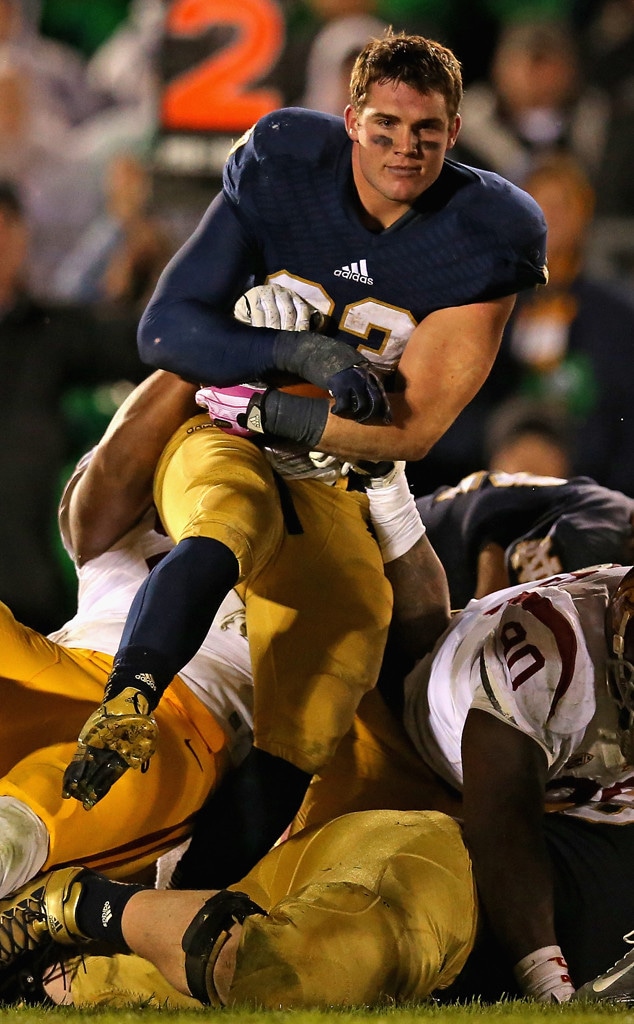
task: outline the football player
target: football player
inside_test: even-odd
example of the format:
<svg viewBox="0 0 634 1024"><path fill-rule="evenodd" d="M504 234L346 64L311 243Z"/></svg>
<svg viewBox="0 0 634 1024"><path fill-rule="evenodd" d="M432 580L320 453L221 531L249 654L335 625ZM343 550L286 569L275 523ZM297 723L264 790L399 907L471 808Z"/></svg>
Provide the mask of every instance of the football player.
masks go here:
<svg viewBox="0 0 634 1024"><path fill-rule="evenodd" d="M76 616L55 633L46 637L16 621L6 604L0 604L0 670L4 710L0 732L0 895L5 895L42 869L71 861L94 865L114 877L131 877L190 834L194 815L224 774L249 752L252 733L252 680L242 601L231 591L195 657L170 684L145 741L152 743L155 729L160 729L160 747L146 775L143 760L122 780L116 813L108 801L89 817L79 803L62 799L61 778L87 713L101 696L134 592L150 570L174 545L158 527L151 501L151 482L155 460L174 427L187 416L193 401L193 387L160 370L139 386L119 409L100 444L79 463L64 491L59 520L64 543L77 567L79 590ZM134 729L133 707L122 707L129 729Z"/></svg>
<svg viewBox="0 0 634 1024"><path fill-rule="evenodd" d="M564 1000L572 994L574 979L593 977L621 952L611 928L611 947L598 944L595 929L589 921L585 944L572 947L566 909L555 904L552 881L553 863L545 848L542 819L545 805L566 809L558 816L560 834L559 857L571 846L582 864L586 860L589 880L594 876L594 851L604 848L619 854L634 842L634 759L631 682L634 653L630 624L634 569L600 566L515 586L471 602L453 621L430 655L422 659L405 680L404 724L417 750L432 770L462 794L465 837L473 857L480 896L492 926L515 967L517 979L527 995Z"/></svg>
<svg viewBox="0 0 634 1024"><path fill-rule="evenodd" d="M480 471L467 476L454 487L444 487L415 501L427 529L427 535L446 570L452 608L459 609L471 599L519 582L526 582L589 565L632 561L632 517L634 501L622 493L603 488L588 478L561 479L540 477L524 473L511 474ZM392 718L403 719L403 677L428 650L429 638L417 627L406 636L395 629L406 608L412 616L423 578L415 572L407 591L407 603L402 600L402 582L393 578L395 598L399 600L377 688L362 701L352 727L325 768L314 776L292 828L320 823L345 812L386 806L399 807L431 806L453 813L450 802L458 796L452 788L446 791L447 804L439 805L433 792L429 804L425 793L427 783L414 768L417 758L400 736ZM374 528L379 529L377 504L392 543L406 552L411 529L412 499L406 488L393 486L369 491ZM410 790L418 787L420 803L412 803ZM407 803L397 803L399 789ZM394 715L386 714L386 703Z"/></svg>
<svg viewBox="0 0 634 1024"><path fill-rule="evenodd" d="M523 994L480 908L470 857L458 821L438 812L377 810L349 814L308 830L275 847L239 884L223 891L160 890L113 881L75 866L53 872L26 886L0 907L0 978L7 1000L88 1005L129 1006L132 1001L172 1008L239 1006L276 1009L370 1007L417 1002L433 996L436 1002L495 1001ZM545 844L552 859L557 906L567 914L571 954L580 949L578 980L585 981L592 963L607 966L606 950L619 941L624 920L630 920L634 905L630 883L632 843L575 843L584 834L578 827L565 830L561 814L548 814L544 821ZM555 976L565 974L561 960L553 949L550 967ZM589 962L582 966L582 955L589 945L594 949ZM103 955L107 947L135 952Z"/></svg>
<svg viewBox="0 0 634 1024"><path fill-rule="evenodd" d="M421 36L389 35L366 46L351 72L351 101L341 118L295 108L267 114L235 145L225 168L223 187L194 234L166 269L141 321L139 339L143 361L208 385L201 396L213 420L194 419L173 436L158 467L155 495L161 518L177 546L149 578L135 599L93 731L85 733L88 748L97 730L116 751L110 703L126 693L150 716L173 674L192 656L223 596L237 583L243 587L255 682L254 748L232 776L232 792L207 804L212 825L203 843L189 847L188 875L225 883L243 873L267 849L299 805L312 774L327 763L351 723L359 701L376 681L391 612L391 598L378 551L367 531L367 502L340 471L341 461L422 458L485 381L518 292L545 282L545 220L530 196L496 176L446 160L459 132L462 85L459 64L451 50ZM231 316L238 295L255 284L254 307L275 299L275 286L288 286L327 317L316 331L243 323ZM94 786L95 763L79 754L65 776L65 792L81 800ZM291 376L321 388L320 395L290 394L280 388ZM314 463L313 449L335 458ZM208 842L219 830L227 841ZM272 600L271 587L286 599Z"/></svg>
<svg viewBox="0 0 634 1024"><path fill-rule="evenodd" d="M431 494L419 497L416 502L430 540L447 573L453 609L463 608L472 597L480 597L504 587L598 564L617 563L629 565L634 561L634 499L620 492L603 487L587 477L564 479L521 473L483 471L470 474L454 486L439 488Z"/></svg>

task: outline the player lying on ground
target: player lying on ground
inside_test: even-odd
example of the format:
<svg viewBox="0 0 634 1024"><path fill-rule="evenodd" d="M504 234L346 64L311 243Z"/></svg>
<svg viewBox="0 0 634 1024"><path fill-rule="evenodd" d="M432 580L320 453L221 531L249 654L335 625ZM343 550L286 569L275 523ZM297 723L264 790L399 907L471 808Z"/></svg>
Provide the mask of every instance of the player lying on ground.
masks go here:
<svg viewBox="0 0 634 1024"><path fill-rule="evenodd" d="M23 974L38 977L28 992L32 1000L44 998L43 973L49 998L58 1003L128 1005L134 1000L175 1007L242 1005L275 1009L390 1005L434 997L444 1002L478 998L493 1000L521 994L513 973L481 914L469 856L458 822L445 815L427 811L373 811L351 814L306 831L273 849L239 885L219 893L151 889L114 882L82 869L59 870L28 887L0 912L0 950L10 976L23 964ZM579 962L578 982L592 978L593 963L608 967L611 948L620 942L624 920L633 920L634 900L628 883L634 842L630 829L613 844L593 838L579 849L579 823L556 812L544 822L545 845L553 858L557 904L568 919L572 957ZM33 968L38 953L59 961L69 957L62 970ZM136 953L103 957L103 942ZM563 968L554 953L549 965L552 975L563 976ZM624 890L624 906L613 905L617 890ZM92 956L89 938L99 941L99 955ZM60 945L46 948L53 935ZM595 951L588 960L589 939Z"/></svg>
<svg viewBox="0 0 634 1024"><path fill-rule="evenodd" d="M473 856L480 895L490 920L528 992L550 992L563 999L573 987L552 971L553 949L567 957L573 979L577 968L568 950L569 937L558 922L552 887L552 863L545 849L542 825L545 803L570 805L565 815L578 824L580 851L603 831L615 844L634 829L634 748L632 742L632 609L633 570L597 567L517 586L470 603L454 620L431 654L421 660L405 681L404 724L421 757L445 782L462 792L465 837ZM589 927L584 933L589 948L595 942L595 930Z"/></svg>

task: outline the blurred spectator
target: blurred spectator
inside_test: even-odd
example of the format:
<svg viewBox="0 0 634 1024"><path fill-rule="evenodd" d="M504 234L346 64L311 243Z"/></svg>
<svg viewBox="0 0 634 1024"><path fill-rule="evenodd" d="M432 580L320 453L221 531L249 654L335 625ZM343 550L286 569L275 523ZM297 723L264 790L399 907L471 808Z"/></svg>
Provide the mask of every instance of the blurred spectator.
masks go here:
<svg viewBox="0 0 634 1024"><path fill-rule="evenodd" d="M454 153L456 159L495 171L512 181L521 185L536 159L550 152L562 150L574 155L593 179L597 174L605 147L605 130L609 107L608 97L600 90L584 83L577 35L566 22L554 20L513 21L503 27L496 45L488 80L472 83L465 91L462 107L463 124Z"/></svg>
<svg viewBox="0 0 634 1024"><path fill-rule="evenodd" d="M160 1L140 0L130 6L130 18L88 63L69 47L44 38L33 21L26 19L20 0L0 0L0 176L15 180L23 196L34 241L29 268L31 286L38 294L47 295L55 267L100 210L105 168L110 157L121 148L147 149L156 125L156 93L150 55L153 43L158 45L157 12L164 12ZM145 14L151 6L153 18Z"/></svg>
<svg viewBox="0 0 634 1024"><path fill-rule="evenodd" d="M59 266L52 291L57 298L89 303L104 302L128 307L131 313L142 312L166 263L178 247L160 220L152 211L152 178L145 162L126 152L114 156L107 167L104 187L105 191L103 214L95 218L77 244Z"/></svg>
<svg viewBox="0 0 634 1024"><path fill-rule="evenodd" d="M45 633L59 626L75 608L60 563L54 555L53 537L61 469L74 453L70 451L61 403L68 387L125 379L136 382L146 374L138 359L135 341L136 319L103 320L85 307L44 305L33 298L24 282L29 245L28 230L20 198L13 187L0 182L0 419L0 478L4 484L0 509L0 599L8 604L20 620Z"/></svg>
<svg viewBox="0 0 634 1024"><path fill-rule="evenodd" d="M572 473L591 476L603 485L634 495L634 428L629 371L634 355L634 292L617 282L592 277L585 269L586 242L593 215L594 193L583 170L571 158L559 155L545 159L528 177L523 185L542 207L548 226L548 252L550 279L547 287L521 297L508 325L498 361L498 372L511 391L520 391L541 400L561 402L573 420Z"/></svg>
<svg viewBox="0 0 634 1024"><path fill-rule="evenodd" d="M77 145L81 157L101 161L103 165L116 153L122 150L146 151L152 142L158 121L158 55L162 41L166 7L163 0L131 0L126 18L93 55L87 66L87 79L90 90L104 98L106 106L101 114L84 123Z"/></svg>
<svg viewBox="0 0 634 1024"><path fill-rule="evenodd" d="M621 216L634 217L634 176L632 169L634 158L634 0L605 0L594 5L593 16L583 34L590 77L610 98L610 109L605 156L599 173L597 195L597 214L603 216Z"/></svg>
<svg viewBox="0 0 634 1024"><path fill-rule="evenodd" d="M301 106L341 116L349 100L349 83L352 66L357 55L372 37L382 37L388 25L370 13L375 3L365 3L368 12L334 16L320 29L314 38L308 54L306 87ZM312 5L323 9L325 4L321 1Z"/></svg>
<svg viewBox="0 0 634 1024"><path fill-rule="evenodd" d="M507 399L519 394L562 409L571 422L570 450L571 474L590 476L600 484L634 496L634 426L629 369L634 358L634 291L619 280L595 276L587 270L587 240L593 217L595 193L583 169L569 155L557 154L542 158L523 184L543 209L548 227L548 256L550 279L547 286L521 296L509 321L496 362L483 388L425 459L408 469L408 476L417 495L448 482L455 482L488 462L483 430L493 410Z"/></svg>
<svg viewBox="0 0 634 1024"><path fill-rule="evenodd" d="M526 472L537 476L567 478L572 475L571 452L572 420L558 403L547 403L520 396L515 396L504 402L494 411L485 425L485 443L486 464L490 470L512 474Z"/></svg>

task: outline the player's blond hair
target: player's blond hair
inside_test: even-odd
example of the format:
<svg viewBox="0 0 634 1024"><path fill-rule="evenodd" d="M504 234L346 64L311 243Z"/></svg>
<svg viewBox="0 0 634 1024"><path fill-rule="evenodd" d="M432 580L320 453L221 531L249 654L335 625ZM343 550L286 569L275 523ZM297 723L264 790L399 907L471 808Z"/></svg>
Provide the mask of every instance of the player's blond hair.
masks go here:
<svg viewBox="0 0 634 1024"><path fill-rule="evenodd" d="M350 78L350 102L358 114L363 109L370 86L375 83L402 82L422 93L437 91L444 96L450 121L457 115L462 98L463 88L461 66L452 51L438 42L419 35L395 33L390 28L382 38L370 40L356 58Z"/></svg>

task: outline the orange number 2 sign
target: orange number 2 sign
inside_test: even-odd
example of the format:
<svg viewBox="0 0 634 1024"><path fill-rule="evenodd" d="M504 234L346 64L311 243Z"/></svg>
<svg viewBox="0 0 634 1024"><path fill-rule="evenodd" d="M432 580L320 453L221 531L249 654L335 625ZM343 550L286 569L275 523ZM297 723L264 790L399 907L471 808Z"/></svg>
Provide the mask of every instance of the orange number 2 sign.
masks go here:
<svg viewBox="0 0 634 1024"><path fill-rule="evenodd" d="M182 40L198 36L214 26L222 26L233 30L230 41L208 58L178 75L164 86L162 99L161 122L166 130L216 132L232 132L245 130L264 114L282 105L281 92L270 88L252 88L252 84L262 79L274 68L284 43L285 27L282 13L275 0L174 0L168 12L165 28L168 37Z"/></svg>

